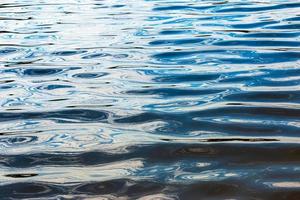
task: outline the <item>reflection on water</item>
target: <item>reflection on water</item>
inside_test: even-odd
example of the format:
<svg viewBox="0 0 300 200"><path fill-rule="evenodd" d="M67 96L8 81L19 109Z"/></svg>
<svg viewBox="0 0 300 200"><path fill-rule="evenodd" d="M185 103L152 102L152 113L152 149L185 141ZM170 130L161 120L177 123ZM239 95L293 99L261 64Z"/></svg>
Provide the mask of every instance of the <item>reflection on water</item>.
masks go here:
<svg viewBox="0 0 300 200"><path fill-rule="evenodd" d="M0 4L0 149L0 199L7 199L233 199L300 199L300 67L300 2L287 0L244 1L188 0L173 1L165 0L46 0L2 0Z"/></svg>

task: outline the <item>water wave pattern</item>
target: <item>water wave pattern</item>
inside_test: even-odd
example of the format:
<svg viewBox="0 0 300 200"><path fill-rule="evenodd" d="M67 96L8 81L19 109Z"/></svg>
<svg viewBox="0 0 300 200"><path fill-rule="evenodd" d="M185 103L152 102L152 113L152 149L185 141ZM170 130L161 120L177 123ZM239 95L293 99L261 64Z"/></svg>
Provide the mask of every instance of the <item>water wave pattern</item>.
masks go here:
<svg viewBox="0 0 300 200"><path fill-rule="evenodd" d="M0 199L187 199L281 199L296 200L300 198L300 1L290 0L219 0L46 0L2 0L0 4L0 73Z"/></svg>

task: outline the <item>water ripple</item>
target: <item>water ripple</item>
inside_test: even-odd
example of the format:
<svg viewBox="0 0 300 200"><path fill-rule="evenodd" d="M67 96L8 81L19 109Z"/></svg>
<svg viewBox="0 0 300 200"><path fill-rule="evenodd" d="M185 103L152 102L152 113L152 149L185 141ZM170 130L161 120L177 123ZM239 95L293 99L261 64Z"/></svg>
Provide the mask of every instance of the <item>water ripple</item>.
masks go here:
<svg viewBox="0 0 300 200"><path fill-rule="evenodd" d="M3 0L0 4L0 192L0 199L183 199L287 199L300 200L299 180L300 168L300 89L300 69L300 3L296 1L268 0L261 1L245 0L226 1L182 0L178 1L162 0L89 0L49 1Z"/></svg>

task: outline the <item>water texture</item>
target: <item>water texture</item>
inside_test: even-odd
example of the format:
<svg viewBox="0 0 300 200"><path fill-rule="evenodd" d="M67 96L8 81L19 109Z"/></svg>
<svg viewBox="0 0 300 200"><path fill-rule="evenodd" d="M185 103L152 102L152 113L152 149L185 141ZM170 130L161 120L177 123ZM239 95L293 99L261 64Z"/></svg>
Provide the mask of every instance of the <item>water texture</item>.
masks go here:
<svg viewBox="0 0 300 200"><path fill-rule="evenodd" d="M153 199L196 199L273 199L300 200L300 1L296 0L172 0L1 0L0 6L0 199Z"/></svg>

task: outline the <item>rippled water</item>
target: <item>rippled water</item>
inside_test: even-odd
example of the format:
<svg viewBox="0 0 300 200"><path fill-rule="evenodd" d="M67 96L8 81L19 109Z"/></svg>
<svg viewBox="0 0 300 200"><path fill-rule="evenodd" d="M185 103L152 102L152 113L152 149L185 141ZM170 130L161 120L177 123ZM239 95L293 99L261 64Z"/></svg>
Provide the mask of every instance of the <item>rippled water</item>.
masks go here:
<svg viewBox="0 0 300 200"><path fill-rule="evenodd" d="M2 0L0 4L0 110L0 199L188 199L279 199L296 200L300 198L300 2L289 0L233 0L227 1L208 0Z"/></svg>

